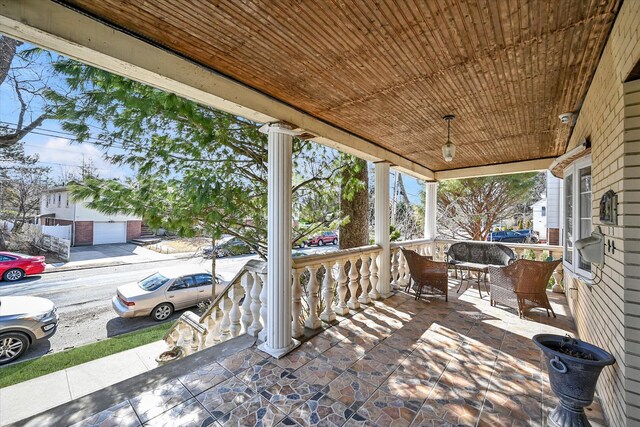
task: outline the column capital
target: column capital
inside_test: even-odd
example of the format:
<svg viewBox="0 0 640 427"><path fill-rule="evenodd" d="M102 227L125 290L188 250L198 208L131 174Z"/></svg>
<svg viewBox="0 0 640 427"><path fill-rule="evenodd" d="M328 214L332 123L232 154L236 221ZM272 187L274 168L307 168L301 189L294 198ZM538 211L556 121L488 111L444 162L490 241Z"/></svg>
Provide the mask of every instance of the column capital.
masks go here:
<svg viewBox="0 0 640 427"><path fill-rule="evenodd" d="M297 136L303 132L297 129L295 125L286 122L280 121L282 122L267 123L263 125L259 128L259 132L266 134L272 133L281 133L293 136Z"/></svg>

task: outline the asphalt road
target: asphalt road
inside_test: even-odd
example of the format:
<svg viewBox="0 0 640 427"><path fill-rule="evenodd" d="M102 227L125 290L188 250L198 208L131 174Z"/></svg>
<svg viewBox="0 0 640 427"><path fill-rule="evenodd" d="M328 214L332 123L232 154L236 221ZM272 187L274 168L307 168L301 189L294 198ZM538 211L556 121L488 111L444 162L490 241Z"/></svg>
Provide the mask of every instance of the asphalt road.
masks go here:
<svg viewBox="0 0 640 427"><path fill-rule="evenodd" d="M143 317L126 319L118 317L111 307L111 300L120 285L137 281L161 269L173 269L181 271L211 270L211 261L199 258L182 259L103 267L63 272L54 272L26 278L16 283L0 282L0 297L9 295L38 296L49 299L56 304L60 318L58 329L55 335L48 340L34 344L20 360L24 360L101 340L112 336L159 324L149 317ZM217 259L216 272L226 280L231 280L248 260L256 257L255 254ZM330 246L322 248L306 248L305 252L323 252L337 248ZM168 321L173 321L179 317L182 311L177 311Z"/></svg>

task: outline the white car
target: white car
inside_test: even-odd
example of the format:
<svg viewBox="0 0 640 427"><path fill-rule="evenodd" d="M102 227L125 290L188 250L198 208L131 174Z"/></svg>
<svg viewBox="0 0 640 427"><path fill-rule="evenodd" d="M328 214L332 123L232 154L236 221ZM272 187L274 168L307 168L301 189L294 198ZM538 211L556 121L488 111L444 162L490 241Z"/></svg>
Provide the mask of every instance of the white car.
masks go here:
<svg viewBox="0 0 640 427"><path fill-rule="evenodd" d="M190 273L186 274L167 271L162 271L153 274L137 282L121 286L117 289L117 293L112 300L112 306L118 315L126 318L150 315L154 319L158 321L165 320L171 316L174 311L194 306L201 302L205 302L211 298L212 292L212 273L202 272ZM221 277L216 275L216 284L220 285L222 281Z"/></svg>

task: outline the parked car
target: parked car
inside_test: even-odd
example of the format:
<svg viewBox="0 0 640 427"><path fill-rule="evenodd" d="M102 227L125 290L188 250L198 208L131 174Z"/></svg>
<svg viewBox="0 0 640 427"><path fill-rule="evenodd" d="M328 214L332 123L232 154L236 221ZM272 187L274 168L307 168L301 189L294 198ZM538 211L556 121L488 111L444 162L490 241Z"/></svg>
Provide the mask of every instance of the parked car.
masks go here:
<svg viewBox="0 0 640 427"><path fill-rule="evenodd" d="M42 273L45 269L45 256L33 256L16 253L6 252L0 252L0 276L2 280L10 282L17 281L28 275L33 275Z"/></svg>
<svg viewBox="0 0 640 427"><path fill-rule="evenodd" d="M314 236L307 242L309 246L315 245L322 246L326 244L330 244L337 245L338 243L338 235L334 232L323 232Z"/></svg>
<svg viewBox="0 0 640 427"><path fill-rule="evenodd" d="M254 253L254 251L248 244L236 237L222 241L216 245L215 252L210 245L202 249L202 256L208 259L212 258L214 251L217 258L228 256L240 255Z"/></svg>
<svg viewBox="0 0 640 427"><path fill-rule="evenodd" d="M0 298L0 365L9 363L17 359L25 353L32 343L37 341L47 339L53 335L57 329L58 319L57 309L52 301L41 297L19 296L5 296Z"/></svg>
<svg viewBox="0 0 640 427"><path fill-rule="evenodd" d="M118 287L116 294L112 300L112 307L120 317L130 318L128 317L150 316L157 321L161 321L170 317L174 311L194 306L201 302L205 302L211 297L212 289L212 274L205 272L200 272L185 274L178 274L168 271L162 271L153 274L137 282L128 284ZM216 284L221 284L223 281L220 275L216 275Z"/></svg>
<svg viewBox="0 0 640 427"><path fill-rule="evenodd" d="M539 239L538 238L536 233L532 230L520 230L516 231L512 230L503 231L493 232L489 233L487 240L488 241L507 243L537 243Z"/></svg>

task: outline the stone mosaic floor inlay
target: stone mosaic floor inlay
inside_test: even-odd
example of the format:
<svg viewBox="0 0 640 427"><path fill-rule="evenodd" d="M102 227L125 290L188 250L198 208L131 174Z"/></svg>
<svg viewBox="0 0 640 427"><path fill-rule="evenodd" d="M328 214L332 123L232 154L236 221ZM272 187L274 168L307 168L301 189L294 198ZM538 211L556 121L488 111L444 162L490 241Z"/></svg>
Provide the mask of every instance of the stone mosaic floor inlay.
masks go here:
<svg viewBox="0 0 640 427"><path fill-rule="evenodd" d="M449 302L437 297L414 302L412 296L399 292L385 301L374 301L352 317L338 317L338 324L320 332L284 358L276 360L254 347L237 353L148 391L132 392L128 400L91 416L73 427L151 426L354 426L546 426L547 414L558 402L549 389L548 378L540 353L530 340L537 333L572 334L575 329L563 295L548 294L558 318L547 318L545 311L531 311L521 320L514 311L490 306L488 298L480 299L475 288L471 288L461 294L451 292ZM605 425L597 400L587 412L593 426ZM458 282L452 279L449 286L456 288Z"/></svg>

